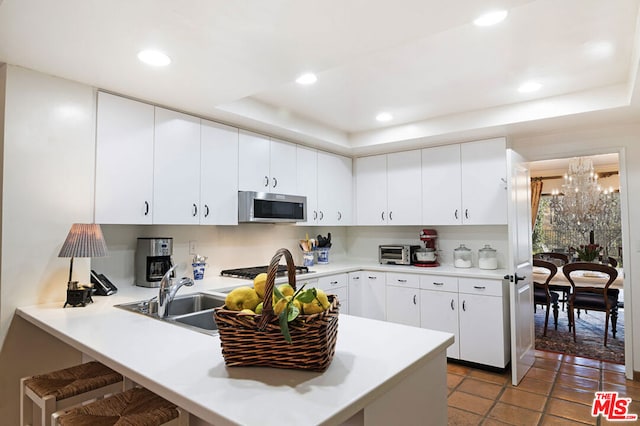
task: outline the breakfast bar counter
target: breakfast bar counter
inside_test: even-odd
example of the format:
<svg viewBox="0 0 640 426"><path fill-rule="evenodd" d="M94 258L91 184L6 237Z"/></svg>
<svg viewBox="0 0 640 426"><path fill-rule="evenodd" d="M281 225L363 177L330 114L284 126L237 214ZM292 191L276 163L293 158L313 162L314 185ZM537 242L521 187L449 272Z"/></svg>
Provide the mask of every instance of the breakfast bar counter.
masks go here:
<svg viewBox="0 0 640 426"><path fill-rule="evenodd" d="M225 367L218 336L201 333L114 307L114 304L150 298L157 289L121 289L118 294L108 297L94 297L95 302L83 308L62 308L61 304L36 305L17 309L18 315L85 354L120 372L130 379L169 400L192 414L192 424L292 425L347 424L422 424L428 418L432 424L446 424L447 411L446 394L446 348L454 341L451 334L340 314L336 352L332 363L324 373L269 368Z"/></svg>

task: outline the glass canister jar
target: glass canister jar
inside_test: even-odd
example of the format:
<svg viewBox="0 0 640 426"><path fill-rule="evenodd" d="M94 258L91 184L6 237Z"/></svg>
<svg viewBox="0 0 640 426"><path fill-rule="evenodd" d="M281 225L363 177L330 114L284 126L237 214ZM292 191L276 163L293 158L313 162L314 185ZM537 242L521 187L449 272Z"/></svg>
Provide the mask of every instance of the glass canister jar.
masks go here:
<svg viewBox="0 0 640 426"><path fill-rule="evenodd" d="M491 245L485 245L484 248L480 249L478 253L478 265L480 269L492 270L497 269L498 265L497 258L497 251L489 246Z"/></svg>
<svg viewBox="0 0 640 426"><path fill-rule="evenodd" d="M472 267L471 250L467 248L463 243L459 247L454 250L454 266L458 268L468 268Z"/></svg>

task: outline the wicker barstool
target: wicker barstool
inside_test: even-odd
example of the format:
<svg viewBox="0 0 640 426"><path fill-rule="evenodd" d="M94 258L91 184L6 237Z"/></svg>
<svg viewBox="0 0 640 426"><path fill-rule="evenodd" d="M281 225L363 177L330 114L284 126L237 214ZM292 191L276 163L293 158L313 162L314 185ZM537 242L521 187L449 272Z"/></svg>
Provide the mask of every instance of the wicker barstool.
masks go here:
<svg viewBox="0 0 640 426"><path fill-rule="evenodd" d="M20 382L21 392L21 426L34 424L34 404L40 408L39 424L43 426L50 425L52 414L57 411L77 405L87 401L103 397L124 390L124 383L123 376L97 361L93 361L68 368L44 374L22 378Z"/></svg>
<svg viewBox="0 0 640 426"><path fill-rule="evenodd" d="M128 390L94 402L62 412L54 413L52 421L53 425L64 426L87 426L98 425L102 426L117 425L144 426L174 426L187 426L189 422L188 413L152 392L144 388L133 388Z"/></svg>

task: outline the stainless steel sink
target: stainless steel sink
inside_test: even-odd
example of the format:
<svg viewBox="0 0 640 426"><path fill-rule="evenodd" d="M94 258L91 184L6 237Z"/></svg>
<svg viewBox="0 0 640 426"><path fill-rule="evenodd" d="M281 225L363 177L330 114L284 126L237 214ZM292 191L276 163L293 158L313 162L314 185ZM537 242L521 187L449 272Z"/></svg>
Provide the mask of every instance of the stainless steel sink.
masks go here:
<svg viewBox="0 0 640 426"><path fill-rule="evenodd" d="M156 319L161 320L208 334L217 334L217 328L213 316L213 309L224 305L225 299L223 295L213 295L205 293L195 293L176 297L174 299L169 307L169 315L165 318L160 318L157 314L157 301L153 299L114 305L116 307L141 314Z"/></svg>

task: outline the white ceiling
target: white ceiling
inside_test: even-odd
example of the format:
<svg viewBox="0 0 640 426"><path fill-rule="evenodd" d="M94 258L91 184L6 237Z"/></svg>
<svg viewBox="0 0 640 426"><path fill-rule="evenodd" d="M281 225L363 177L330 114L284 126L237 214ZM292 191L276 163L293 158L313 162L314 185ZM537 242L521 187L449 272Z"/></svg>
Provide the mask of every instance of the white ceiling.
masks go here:
<svg viewBox="0 0 640 426"><path fill-rule="evenodd" d="M374 152L412 140L435 144L457 139L531 132L533 122L537 130L566 123L596 123L599 114L610 122L638 120L640 51L639 0L460 0L456 1L416 0L377 1L349 0L300 1L290 0L252 1L140 0L0 0L0 61L79 81L96 87L301 142L356 153ZM167 68L152 68L137 61L138 50L151 47L161 49L173 59ZM497 8L509 10L507 20L493 27L479 28L471 23L480 13ZM530 78L544 84L539 92L524 95L516 87ZM317 84L302 87L293 81L306 70L318 74ZM375 121L376 113L388 110L395 118L384 124ZM593 50L603 45L611 48L605 52Z"/></svg>

